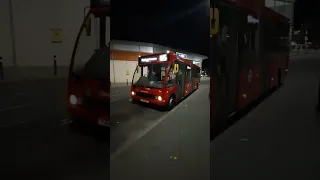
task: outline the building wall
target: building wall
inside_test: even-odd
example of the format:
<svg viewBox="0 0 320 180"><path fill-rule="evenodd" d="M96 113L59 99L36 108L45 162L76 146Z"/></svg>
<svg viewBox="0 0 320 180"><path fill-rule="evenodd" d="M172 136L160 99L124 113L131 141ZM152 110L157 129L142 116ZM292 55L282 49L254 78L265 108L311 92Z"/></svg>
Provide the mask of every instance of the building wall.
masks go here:
<svg viewBox="0 0 320 180"><path fill-rule="evenodd" d="M110 76L111 82L116 83L126 83L128 80L129 84L132 80L133 74L137 65L138 61L139 55L142 56L147 55L152 53L141 52L137 52L121 50L112 50L110 60L111 58L110 67Z"/></svg>
<svg viewBox="0 0 320 180"><path fill-rule="evenodd" d="M0 45L0 56L3 56L5 68L4 72L6 80L14 80L34 78L43 78L54 77L53 60L53 56L57 55L58 76L66 77L74 42L84 17L84 7L89 5L89 0L77 0L76 4L74 0L30 0L26 1L16 0L11 0L12 4L12 12L14 29L11 31L10 20L10 0L0 0L0 15L1 31L0 36L1 40ZM62 33L62 43L51 43L51 29L61 29ZM14 52L12 46L13 41L12 34L15 38L14 44L15 44L17 68L13 67ZM85 51L79 51L78 56L89 54ZM110 33L107 33L107 42L110 41ZM107 27L110 27L110 20L107 18ZM94 47L98 37L92 37L94 40ZM91 48L82 48L86 50Z"/></svg>
<svg viewBox="0 0 320 180"><path fill-rule="evenodd" d="M0 32L0 55L4 60L4 76L5 80L12 81L24 79L49 78L54 78L54 54L56 57L58 70L58 77L67 77L68 73L68 68L75 40L84 17L84 7L88 6L90 1L86 0L77 0L75 4L73 0L29 0L25 1L17 0L0 0L0 21L1 25ZM138 56L156 52L165 52L169 48L163 46L147 43L112 41L112 48L110 68L112 82L122 82L131 81L133 73L137 64ZM76 56L76 66L81 65L87 61L93 53L94 49L98 47L99 34L98 33L99 23L93 21L92 26L93 27L91 36L82 35ZM51 29L59 29L62 33L62 43L51 43ZM107 17L107 42L111 41L110 40L110 19Z"/></svg>
<svg viewBox="0 0 320 180"><path fill-rule="evenodd" d="M2 57L4 61L4 66L8 67L13 65L13 56L12 39L11 24L10 15L11 17L10 8L11 10L9 0L1 0L0 3L0 27L1 25L0 32L0 57Z"/></svg>

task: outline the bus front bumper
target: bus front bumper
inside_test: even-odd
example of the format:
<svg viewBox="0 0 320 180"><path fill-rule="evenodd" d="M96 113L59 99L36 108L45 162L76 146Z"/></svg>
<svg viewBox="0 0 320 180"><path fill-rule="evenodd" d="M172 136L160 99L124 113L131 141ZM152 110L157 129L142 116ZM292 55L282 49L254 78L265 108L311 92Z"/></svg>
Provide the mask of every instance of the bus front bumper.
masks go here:
<svg viewBox="0 0 320 180"><path fill-rule="evenodd" d="M74 121L80 121L80 122L92 125L98 125L105 126L109 127L109 115L106 113L102 111L98 110L87 109L79 107L69 106L68 109L69 114L71 119Z"/></svg>
<svg viewBox="0 0 320 180"><path fill-rule="evenodd" d="M167 105L167 101L165 100L159 101L161 100L153 99L145 98L137 96L131 96L129 99L129 101L135 101L147 104L150 104L160 106L165 106Z"/></svg>

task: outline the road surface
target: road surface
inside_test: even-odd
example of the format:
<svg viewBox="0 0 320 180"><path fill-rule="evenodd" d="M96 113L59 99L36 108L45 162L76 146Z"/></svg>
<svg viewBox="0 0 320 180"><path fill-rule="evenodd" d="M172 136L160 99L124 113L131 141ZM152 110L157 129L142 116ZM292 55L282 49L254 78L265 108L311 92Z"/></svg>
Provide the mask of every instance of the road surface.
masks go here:
<svg viewBox="0 0 320 180"><path fill-rule="evenodd" d="M120 109L118 114L122 114L123 116L137 114L127 118L119 118L124 120L117 123L115 129L122 129L125 131L111 130L111 135L112 139L111 144L111 179L148 179L161 180L166 179L170 180L181 179L201 179L205 180L210 178L209 169L210 165L209 142L209 120L210 116L209 111L209 101L208 97L209 89L209 81L202 83L200 89L196 91L182 102L170 112L161 112L152 109L146 110L143 106L121 103L116 108ZM126 141L116 140L118 149L113 148L114 140L125 136ZM118 141L123 143L118 145ZM125 132L130 129L132 131Z"/></svg>
<svg viewBox="0 0 320 180"><path fill-rule="evenodd" d="M211 143L211 179L232 180L238 179L255 180L276 180L293 179L302 180L306 179L311 180L316 180L320 179L320 173L319 169L320 165L320 114L317 116L315 109L317 102L318 85L320 78L320 53L292 58L290 64L289 73L284 86L274 93L255 109L242 119L228 129Z"/></svg>
<svg viewBox="0 0 320 180"><path fill-rule="evenodd" d="M110 133L107 129L86 128L70 126L70 121L65 110L66 94L66 81L61 79L47 81L40 80L16 83L1 83L0 94L0 140L1 144L0 153L0 179L20 179L24 178L43 179L93 180L108 179L110 174L110 156L119 163L124 163L133 160L122 157L133 152L137 147L148 152L151 148L144 148L145 138L151 138L148 142L161 140L167 148L172 150L172 141L176 138L171 134L176 132L176 118L172 119L173 115L166 116L167 112L163 112L142 106L130 104L128 100L129 87L115 87L111 89L111 117L112 121L111 144L99 138L101 134L105 135ZM209 123L209 112L207 116L208 121L203 120L199 123L193 120L199 117L193 117L186 120L189 126L181 127L189 130L192 126L196 134L187 133L187 137L192 139L195 144L195 137L201 139L196 144L205 144L209 147L209 143L203 143L205 132L202 127L205 123ZM197 104L201 104L201 100L207 100L208 84L204 83L202 87L183 102L190 106L187 101ZM180 114L186 110L182 108L174 112ZM159 137L154 137L153 132L157 132ZM136 171L137 176L145 173ZM150 172L155 172L159 169L150 169ZM209 111L204 108L198 111ZM208 106L204 103L200 108ZM189 159L180 158L185 162ZM119 168L113 171L119 173ZM166 145L165 139L170 141ZM192 143L191 146L198 147ZM189 150L197 151L191 148ZM200 155L206 153L200 152ZM153 151L157 148L153 147ZM113 173L116 177L117 173Z"/></svg>

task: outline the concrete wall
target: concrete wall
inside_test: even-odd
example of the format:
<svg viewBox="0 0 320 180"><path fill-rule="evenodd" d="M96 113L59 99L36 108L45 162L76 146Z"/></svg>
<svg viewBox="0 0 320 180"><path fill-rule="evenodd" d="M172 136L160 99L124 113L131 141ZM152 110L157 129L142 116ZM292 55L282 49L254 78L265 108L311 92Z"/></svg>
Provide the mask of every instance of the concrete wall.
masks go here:
<svg viewBox="0 0 320 180"><path fill-rule="evenodd" d="M84 7L89 5L89 0L77 0L76 4L74 0L29 0L25 1L17 0L11 0L12 4L13 25L15 29L11 30L10 19L10 0L0 0L0 21L1 25L0 34L0 56L4 57L5 73L5 80L13 80L35 78L43 78L54 77L53 62L53 55L57 55L58 75L66 77L74 42L84 17ZM51 29L62 29L62 43L51 43ZM14 34L15 40L16 60L18 68L13 68L13 64L14 54L12 46L13 40L12 35ZM85 42L91 41L90 46L95 46L97 37L92 36L90 41L88 38ZM89 51L78 51L79 57L83 56L87 58ZM107 27L110 27L109 18L107 21ZM107 42L110 41L110 35L107 35ZM93 50L88 47L83 49L91 49L90 54Z"/></svg>
<svg viewBox="0 0 320 180"><path fill-rule="evenodd" d="M0 32L0 55L4 60L4 77L6 81L12 81L24 79L54 78L54 65L53 56L56 55L58 70L58 77L67 77L70 60L75 40L84 17L84 8L90 4L88 0L72 0L28 0L24 1L20 0L0 0L0 21L1 25ZM131 79L137 63L138 55L127 59L113 59L110 64L111 80L114 82L122 82L131 81ZM76 66L81 65L89 59L98 44L99 35L96 33L99 26L98 22L93 21L92 28L92 35L88 37L83 34L81 36L80 42L76 56ZM112 49L122 50L141 53L145 53L164 52L170 48L149 43L143 43L131 42L121 43L124 41L112 41ZM62 33L62 43L52 43L51 40L52 29L59 29ZM110 28L110 20L107 18L107 28ZM110 42L110 33L107 33L107 42ZM200 58L191 54L189 58ZM174 50L184 53L190 53L177 50Z"/></svg>
<svg viewBox="0 0 320 180"><path fill-rule="evenodd" d="M10 8L11 10L9 0L1 0L0 3L0 27L1 25L0 32L0 55L4 60L4 64L6 67L14 65L13 64L13 49L12 45L13 41L12 42L11 20L10 15L11 17Z"/></svg>
<svg viewBox="0 0 320 180"><path fill-rule="evenodd" d="M110 67L111 82L114 83L126 83L127 81L130 83L131 83L133 75L134 72L138 62L136 61L131 61L115 60L111 60Z"/></svg>

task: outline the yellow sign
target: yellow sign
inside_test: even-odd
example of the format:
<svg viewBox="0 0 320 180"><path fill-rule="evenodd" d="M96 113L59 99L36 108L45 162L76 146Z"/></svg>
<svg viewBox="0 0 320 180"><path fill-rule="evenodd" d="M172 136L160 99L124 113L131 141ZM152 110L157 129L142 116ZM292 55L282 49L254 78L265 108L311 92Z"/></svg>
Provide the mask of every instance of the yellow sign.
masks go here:
<svg viewBox="0 0 320 180"><path fill-rule="evenodd" d="M126 70L126 75L130 75L128 70Z"/></svg>
<svg viewBox="0 0 320 180"><path fill-rule="evenodd" d="M179 70L179 65L178 64L174 64L174 71L176 74Z"/></svg>
<svg viewBox="0 0 320 180"><path fill-rule="evenodd" d="M219 10L216 8L210 8L210 35L214 35L218 33L219 29Z"/></svg>
<svg viewBox="0 0 320 180"><path fill-rule="evenodd" d="M54 43L62 43L62 30L60 29L50 29L51 33L51 42Z"/></svg>

